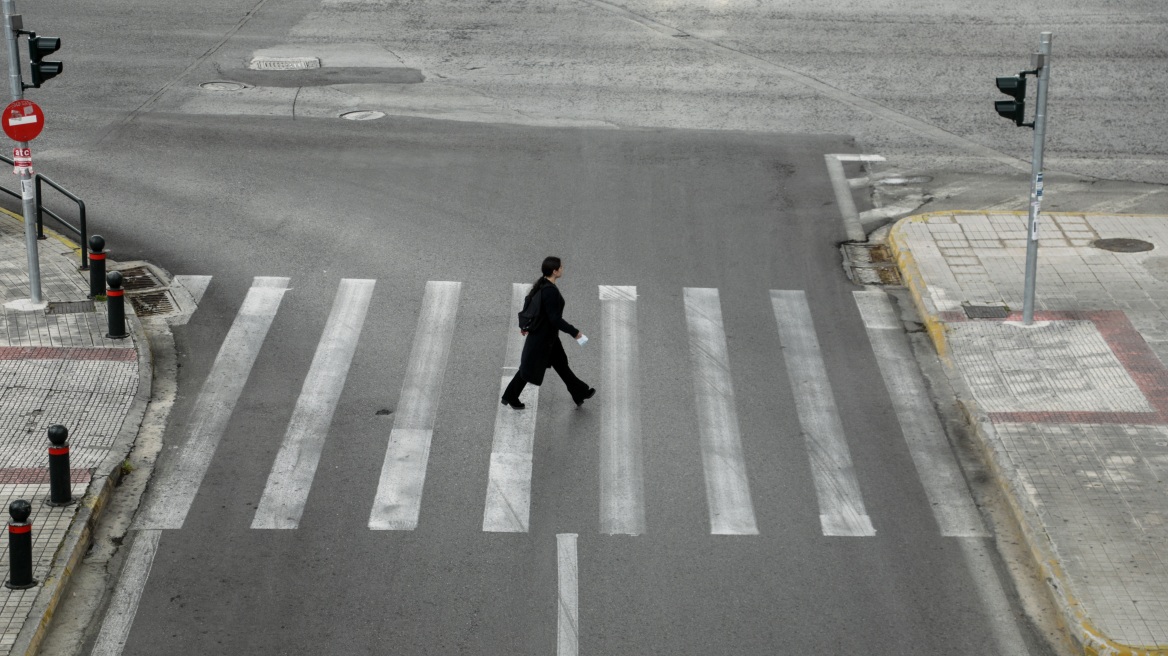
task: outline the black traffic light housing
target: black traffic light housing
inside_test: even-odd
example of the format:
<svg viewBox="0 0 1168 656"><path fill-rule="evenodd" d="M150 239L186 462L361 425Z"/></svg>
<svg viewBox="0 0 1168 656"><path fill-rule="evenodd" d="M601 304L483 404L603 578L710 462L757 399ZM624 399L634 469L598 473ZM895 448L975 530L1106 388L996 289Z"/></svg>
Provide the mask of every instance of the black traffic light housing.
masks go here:
<svg viewBox="0 0 1168 656"><path fill-rule="evenodd" d="M63 63L59 61L48 61L43 58L55 52L61 47L61 39L57 37L41 37L29 32L28 44L30 64L30 69L32 84L25 86L38 89L44 82L61 73L63 69Z"/></svg>
<svg viewBox="0 0 1168 656"><path fill-rule="evenodd" d="M996 87L1003 93L1010 96L1015 100L995 101L995 109L999 115L1014 121L1017 126L1033 127L1033 123L1025 123L1026 71L1014 76L996 77Z"/></svg>

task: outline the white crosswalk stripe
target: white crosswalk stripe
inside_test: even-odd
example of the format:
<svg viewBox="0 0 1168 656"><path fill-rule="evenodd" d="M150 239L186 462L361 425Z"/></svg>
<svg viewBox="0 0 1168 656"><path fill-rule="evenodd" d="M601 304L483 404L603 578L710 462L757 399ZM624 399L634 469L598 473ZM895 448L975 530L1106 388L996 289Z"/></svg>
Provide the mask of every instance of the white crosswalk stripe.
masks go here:
<svg viewBox="0 0 1168 656"><path fill-rule="evenodd" d="M637 341L637 297L636 286L601 286L599 290L602 312L602 383L599 391L602 416L600 446L600 531L604 534L640 535L645 533L644 482L641 434L639 367Z"/></svg>
<svg viewBox="0 0 1168 656"><path fill-rule="evenodd" d="M864 505L833 392L826 371L805 292L771 290L771 298L791 386L795 393L796 408L803 431L820 508L820 518L823 534L829 536L873 536L875 531Z"/></svg>
<svg viewBox="0 0 1168 656"><path fill-rule="evenodd" d="M684 288L684 300L694 377L694 389L707 496L711 533L723 535L753 535L758 533L742 445L719 294L718 289L698 288Z"/></svg>
<svg viewBox="0 0 1168 656"><path fill-rule="evenodd" d="M988 537L988 533L975 507L971 496L927 392L923 378L913 357L887 294L882 291L855 291L853 295L860 311L880 369L916 468L943 536L959 537Z"/></svg>
<svg viewBox="0 0 1168 656"><path fill-rule="evenodd" d="M489 532L527 532L529 527L532 461L539 387L527 384L519 399L527 407L518 412L501 404L497 406L482 529ZM516 372L524 340L514 323L510 321L507 333L505 367L500 386L500 397ZM515 283L512 292L512 317L522 309L524 299L532 285Z"/></svg>
<svg viewBox="0 0 1168 656"><path fill-rule="evenodd" d="M293 529L298 527L335 409L343 389L372 294L375 280L342 279L330 313L300 395L292 415L281 447L277 455L251 526L257 529Z"/></svg>
<svg viewBox="0 0 1168 656"><path fill-rule="evenodd" d="M414 530L417 526L439 395L451 344L462 283L430 281L427 286L398 407L368 524L371 530Z"/></svg>
<svg viewBox="0 0 1168 656"><path fill-rule="evenodd" d="M686 287L682 293L698 442L702 462L710 533L716 535L756 535L760 533L747 468L720 295L717 288ZM299 525L363 329L376 280L343 279L339 288L250 526L257 529L296 529ZM443 378L447 369L462 287L460 282L428 281L368 522L372 530L413 530L417 528ZM610 535L641 535L647 532L636 286L600 286L601 315L599 339L602 381L599 387L599 533ZM770 290L770 299L820 509L820 531L829 536L870 536L876 534L863 499L805 292ZM188 437L170 468L163 473L134 525L138 530L181 528L289 284L289 278L255 278L193 406ZM858 291L853 294L912 457L942 536L980 537L988 535L947 442L900 327L883 292ZM520 412L495 402L494 431L483 501L482 531L522 533L531 532L532 482L540 387L527 385L520 400L528 407ZM513 283L499 395L516 371L524 339L512 322L531 285ZM199 292L206 287L203 277L191 277Z"/></svg>
<svg viewBox="0 0 1168 656"><path fill-rule="evenodd" d="M256 277L218 353L210 373L203 383L191 414L192 421L188 436L172 468L161 474L146 508L139 515L135 523L137 529L176 529L181 528L248 377L257 355L289 284L289 278Z"/></svg>

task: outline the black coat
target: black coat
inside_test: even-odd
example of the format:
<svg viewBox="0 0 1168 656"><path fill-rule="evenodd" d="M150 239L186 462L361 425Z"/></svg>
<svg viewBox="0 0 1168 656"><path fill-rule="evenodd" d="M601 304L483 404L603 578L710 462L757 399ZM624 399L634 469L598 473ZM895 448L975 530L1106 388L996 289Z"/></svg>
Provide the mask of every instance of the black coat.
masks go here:
<svg viewBox="0 0 1168 656"><path fill-rule="evenodd" d="M546 284L537 292L540 296L542 318L534 329L527 336L523 347L519 372L526 382L536 385L542 384L545 373L555 359L567 360L557 332L562 331L574 337L579 331L561 317L566 303L555 284ZM532 298L532 303L536 302L536 298Z"/></svg>

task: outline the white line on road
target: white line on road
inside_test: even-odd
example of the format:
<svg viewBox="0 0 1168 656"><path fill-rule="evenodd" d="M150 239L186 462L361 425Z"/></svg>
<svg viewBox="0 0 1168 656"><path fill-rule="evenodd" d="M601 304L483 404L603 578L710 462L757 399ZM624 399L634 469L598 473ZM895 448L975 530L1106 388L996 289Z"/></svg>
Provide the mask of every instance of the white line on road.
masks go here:
<svg viewBox="0 0 1168 656"><path fill-rule="evenodd" d="M603 534L641 535L646 531L638 369L636 286L599 286L599 295L602 307L602 360L600 470L600 529Z"/></svg>
<svg viewBox="0 0 1168 656"><path fill-rule="evenodd" d="M579 631L578 618L578 571L577 534L557 534L558 585L557 614L557 656L577 656Z"/></svg>
<svg viewBox="0 0 1168 656"><path fill-rule="evenodd" d="M705 478L711 533L722 535L753 535L758 534L742 445L718 289L707 288L684 288L684 303L689 336L698 424Z"/></svg>
<svg viewBox="0 0 1168 656"><path fill-rule="evenodd" d="M118 656L122 653L135 617L140 600L151 570L162 532L154 529L136 532L116 587L110 601L101 627L90 656Z"/></svg>
<svg viewBox="0 0 1168 656"><path fill-rule="evenodd" d="M147 506L135 522L135 527L141 529L177 529L181 528L226 427L289 283L289 278L256 277L218 353L191 411L189 435L172 466L156 480Z"/></svg>
<svg viewBox="0 0 1168 656"><path fill-rule="evenodd" d="M832 389L826 371L810 311L804 292L771 290L771 298L790 381L808 452L820 508L820 518L823 534L829 536L873 536L875 532L864 505Z"/></svg>
<svg viewBox="0 0 1168 656"><path fill-rule="evenodd" d="M368 525L371 530L414 530L417 525L437 406L455 324L461 287L459 282L429 281L427 285L397 411Z"/></svg>
<svg viewBox="0 0 1168 656"><path fill-rule="evenodd" d="M200 302L204 294L212 279L212 276L206 275L175 275L174 281L186 289L196 304Z"/></svg>
<svg viewBox="0 0 1168 656"><path fill-rule="evenodd" d="M344 386L373 292L375 280L342 279L333 305L292 415L281 447L276 457L251 525L253 529L297 529L304 509L336 407Z"/></svg>
<svg viewBox="0 0 1168 656"><path fill-rule="evenodd" d="M527 385L519 398L527 407L519 412L501 404L497 408L482 529L489 532L527 532L529 528L532 459L539 386ZM514 322L510 320L506 343L506 362L500 388L500 396L515 374L524 340ZM514 283L513 287L512 316L518 315L531 284Z"/></svg>
<svg viewBox="0 0 1168 656"><path fill-rule="evenodd" d="M863 242L866 238L852 194L851 186L846 177L843 167L843 162L875 162L884 161L883 157L876 155L824 154L825 160L830 179L835 193L836 201L849 240Z"/></svg>
<svg viewBox="0 0 1168 656"><path fill-rule="evenodd" d="M914 462L942 535L954 537L984 537L988 535L944 432L921 375L887 294L882 291L854 291L853 295L862 317L880 370Z"/></svg>
<svg viewBox="0 0 1168 656"><path fill-rule="evenodd" d="M970 569L971 578L978 591L998 648L991 652L1003 656L1027 656L1029 652L1018 626L1019 618L1012 610L989 552L993 547L992 541L978 538L958 538L964 557Z"/></svg>

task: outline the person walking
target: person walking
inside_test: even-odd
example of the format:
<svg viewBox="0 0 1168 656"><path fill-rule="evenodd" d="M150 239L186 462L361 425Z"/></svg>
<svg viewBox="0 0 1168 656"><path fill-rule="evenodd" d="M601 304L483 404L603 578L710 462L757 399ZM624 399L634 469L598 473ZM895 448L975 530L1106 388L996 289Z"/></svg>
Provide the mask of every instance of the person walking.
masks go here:
<svg viewBox="0 0 1168 656"><path fill-rule="evenodd" d="M542 384L546 369L553 368L563 381L577 406L593 396L596 390L577 378L570 368L557 332L562 331L579 340L583 334L562 318L565 302L555 282L563 276L564 268L560 258L549 255L541 265L542 276L533 285L527 303L540 303L540 314L529 332L521 331L526 337L522 352L519 370L504 391L501 403L517 410L525 408L525 404L519 401L520 394L527 383L538 386Z"/></svg>

